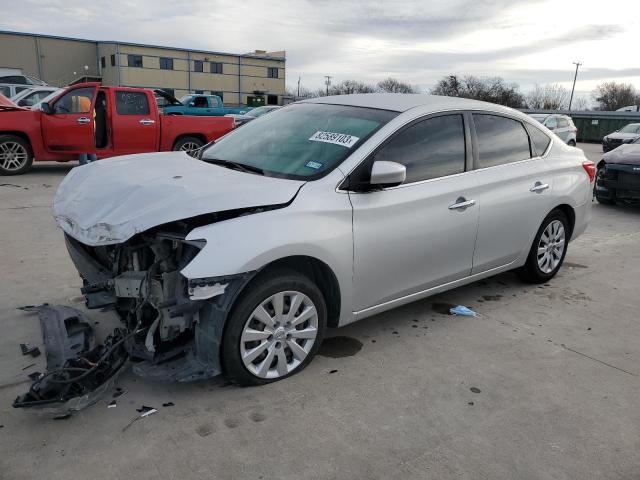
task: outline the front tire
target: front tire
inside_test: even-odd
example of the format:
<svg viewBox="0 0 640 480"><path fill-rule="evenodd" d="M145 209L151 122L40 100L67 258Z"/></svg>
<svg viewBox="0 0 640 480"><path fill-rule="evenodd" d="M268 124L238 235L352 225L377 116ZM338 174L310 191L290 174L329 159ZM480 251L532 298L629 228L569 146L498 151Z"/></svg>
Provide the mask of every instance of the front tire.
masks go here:
<svg viewBox="0 0 640 480"><path fill-rule="evenodd" d="M25 173L31 166L33 162L33 154L30 146L28 142L22 138L14 135L0 135L0 175L19 175Z"/></svg>
<svg viewBox="0 0 640 480"><path fill-rule="evenodd" d="M225 372L231 381L243 386L261 385L283 379L301 371L309 364L322 342L327 322L327 312L325 300L317 285L305 276L288 269L280 269L257 276L238 299L226 324L222 342L222 361Z"/></svg>
<svg viewBox="0 0 640 480"><path fill-rule="evenodd" d="M570 226L566 215L561 210L554 210L543 221L536 235L524 266L517 271L522 280L528 283L545 283L556 275L564 260L570 235Z"/></svg>

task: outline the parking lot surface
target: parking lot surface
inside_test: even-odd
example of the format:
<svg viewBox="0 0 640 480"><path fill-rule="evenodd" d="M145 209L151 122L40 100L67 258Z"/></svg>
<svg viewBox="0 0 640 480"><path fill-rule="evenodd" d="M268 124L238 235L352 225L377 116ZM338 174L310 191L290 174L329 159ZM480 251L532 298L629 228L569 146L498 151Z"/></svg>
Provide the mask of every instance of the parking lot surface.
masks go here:
<svg viewBox="0 0 640 480"><path fill-rule="evenodd" d="M107 408L112 395L67 420L55 420L12 408L10 403L30 385L25 374L44 369L44 355L34 359L20 354L20 342L41 343L38 317L15 308L47 302L83 307L78 278L51 215L51 202L55 189L72 165L43 164L21 177L0 177L0 327L0 479L69 479L84 478L134 479L385 479L389 478L544 479L632 479L640 476L640 319L638 315L640 278L640 209L593 204L593 219L587 232L570 245L563 269L548 285L527 286L510 273L465 286L331 332L328 342L304 373L264 387L238 388L220 379L184 384L153 384L126 373L117 383L126 393L117 399L117 408ZM117 323L111 313L90 311L100 339ZM478 318L456 317L444 313L447 304L463 304L478 311ZM159 411L128 426L142 405L154 406ZM592 160L599 160L601 145L581 145Z"/></svg>

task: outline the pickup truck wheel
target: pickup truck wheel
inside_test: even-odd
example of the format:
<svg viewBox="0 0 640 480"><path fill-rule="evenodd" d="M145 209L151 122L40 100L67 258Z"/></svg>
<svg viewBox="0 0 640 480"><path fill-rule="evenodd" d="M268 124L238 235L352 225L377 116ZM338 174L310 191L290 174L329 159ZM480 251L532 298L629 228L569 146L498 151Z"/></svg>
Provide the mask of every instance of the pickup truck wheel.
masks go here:
<svg viewBox="0 0 640 480"><path fill-rule="evenodd" d="M173 149L175 151L185 151L187 154L192 155L192 153L203 146L204 142L198 138L194 137L182 137L175 142Z"/></svg>
<svg viewBox="0 0 640 480"><path fill-rule="evenodd" d="M280 269L257 276L237 300L230 317L227 321L222 341L222 361L224 370L229 379L242 386L260 385L283 379L300 371L309 364L321 344L326 326L327 313L325 300L319 288L307 277L289 269Z"/></svg>
<svg viewBox="0 0 640 480"><path fill-rule="evenodd" d="M33 160L33 154L30 145L23 138L13 135L0 135L0 175L17 175L25 173L31 167Z"/></svg>

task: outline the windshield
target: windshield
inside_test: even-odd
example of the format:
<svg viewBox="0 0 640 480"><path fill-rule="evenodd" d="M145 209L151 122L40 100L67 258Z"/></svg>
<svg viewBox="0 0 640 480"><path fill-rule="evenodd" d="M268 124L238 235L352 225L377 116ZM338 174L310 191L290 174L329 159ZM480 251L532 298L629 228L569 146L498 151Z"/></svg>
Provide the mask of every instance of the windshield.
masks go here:
<svg viewBox="0 0 640 480"><path fill-rule="evenodd" d="M178 99L178 101L184 105L186 105L190 102L193 97L194 96L190 95L187 94Z"/></svg>
<svg viewBox="0 0 640 480"><path fill-rule="evenodd" d="M640 133L640 124L629 124L618 131L621 133Z"/></svg>
<svg viewBox="0 0 640 480"><path fill-rule="evenodd" d="M322 177L338 165L366 139L395 116L398 112L347 106L303 103L288 106L247 124L229 134L203 152L202 160L218 160L245 165L262 170L264 175L285 178L309 180Z"/></svg>

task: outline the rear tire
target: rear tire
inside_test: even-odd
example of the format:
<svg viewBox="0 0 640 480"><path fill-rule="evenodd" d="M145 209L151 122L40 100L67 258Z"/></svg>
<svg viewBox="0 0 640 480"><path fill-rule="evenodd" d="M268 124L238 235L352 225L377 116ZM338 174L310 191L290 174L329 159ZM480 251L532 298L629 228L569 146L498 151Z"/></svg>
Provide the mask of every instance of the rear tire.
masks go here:
<svg viewBox="0 0 640 480"><path fill-rule="evenodd" d="M564 260L570 235L571 229L566 215L561 210L554 210L543 221L535 237L528 256L525 265L516 271L522 280L528 283L545 283L556 275Z"/></svg>
<svg viewBox="0 0 640 480"><path fill-rule="evenodd" d="M226 323L222 341L222 362L224 371L230 380L242 386L262 385L286 378L304 369L311 361L320 346L326 329L327 313L325 300L317 285L304 275L289 269L280 269L257 276L236 301L230 316ZM295 303L298 307L292 313L291 306Z"/></svg>
<svg viewBox="0 0 640 480"><path fill-rule="evenodd" d="M21 137L13 135L0 135L0 175L19 175L25 173L31 166L33 162L33 154L29 143Z"/></svg>
<svg viewBox="0 0 640 480"><path fill-rule="evenodd" d="M195 151L204 146L204 142L200 138L190 136L186 136L181 138L176 141L173 147L173 151L185 151L188 155L193 156Z"/></svg>

